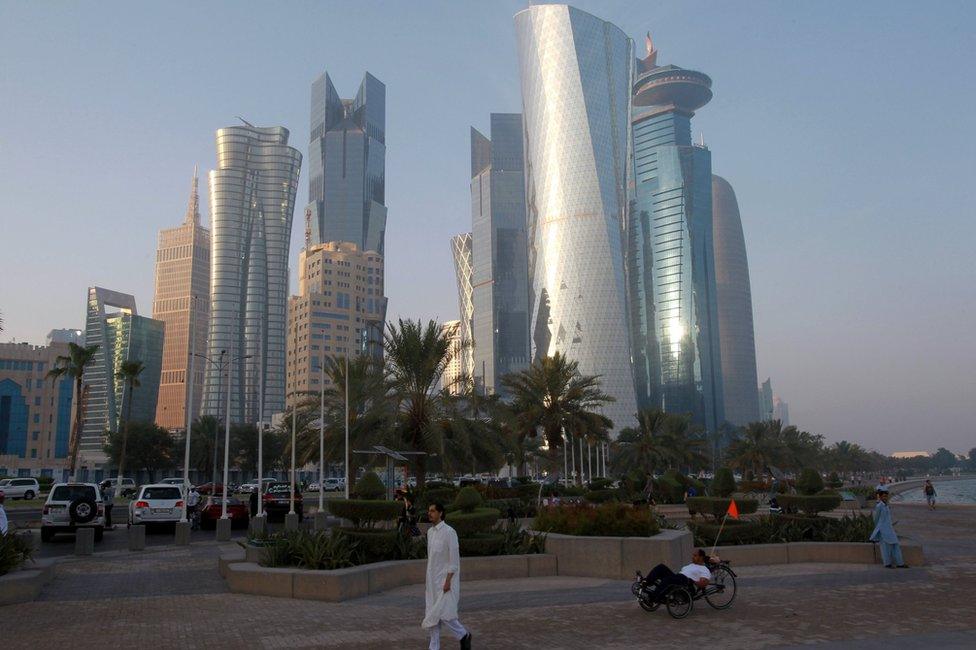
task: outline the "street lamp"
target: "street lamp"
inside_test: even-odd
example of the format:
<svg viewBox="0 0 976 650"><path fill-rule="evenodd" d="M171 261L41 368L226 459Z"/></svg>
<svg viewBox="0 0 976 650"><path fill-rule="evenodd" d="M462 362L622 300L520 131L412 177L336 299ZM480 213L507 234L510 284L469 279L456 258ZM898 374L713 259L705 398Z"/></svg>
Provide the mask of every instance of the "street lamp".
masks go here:
<svg viewBox="0 0 976 650"><path fill-rule="evenodd" d="M320 362L320 426L319 465L319 512L324 512L324 417L325 395L325 374L324 370L325 360L324 351L325 331L323 327L322 331Z"/></svg>
<svg viewBox="0 0 976 650"><path fill-rule="evenodd" d="M193 316L198 296L194 295L191 299L191 305L189 317L189 336L191 337L189 367L189 375L187 385L187 394L185 406L186 426L186 432L184 466L183 474L185 499L181 522L186 522L188 509L186 501L189 495L189 468L191 435L193 412L193 384L195 369L195 346L196 338L193 326Z"/></svg>
<svg viewBox="0 0 976 650"><path fill-rule="evenodd" d="M225 365L224 358L227 350L221 350L218 358L214 359L204 354L196 353L192 356L201 358L205 360L210 364L216 364L218 372L218 389L216 393L216 400L217 404L216 409L217 422L219 423L220 419L220 402L222 391L222 378ZM211 487L211 494L213 494L215 488L217 477L218 438L219 434L219 429L215 428L214 438L213 469Z"/></svg>
<svg viewBox="0 0 976 650"><path fill-rule="evenodd" d="M228 365L227 414L225 425L224 458L223 488L222 509L221 519L228 519L227 509L229 466L229 445L231 410L232 380L231 368L235 362L251 358L251 355L243 355L231 359Z"/></svg>

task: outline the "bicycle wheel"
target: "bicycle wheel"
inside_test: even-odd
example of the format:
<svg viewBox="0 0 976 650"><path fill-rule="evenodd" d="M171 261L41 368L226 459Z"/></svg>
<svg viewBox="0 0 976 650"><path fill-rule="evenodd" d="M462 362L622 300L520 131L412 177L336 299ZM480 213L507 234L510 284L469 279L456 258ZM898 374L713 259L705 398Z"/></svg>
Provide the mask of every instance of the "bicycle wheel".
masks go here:
<svg viewBox="0 0 976 650"><path fill-rule="evenodd" d="M644 611L651 612L657 610L661 603L645 592L638 596L638 602L640 606Z"/></svg>
<svg viewBox="0 0 976 650"><path fill-rule="evenodd" d="M681 619L687 617L691 612L693 608L693 599L691 593L685 587L673 587L665 598L665 603L669 614L676 619Z"/></svg>
<svg viewBox="0 0 976 650"><path fill-rule="evenodd" d="M712 572L712 583L706 589L705 599L710 606L718 610L730 608L735 598L737 589L735 577L723 566L718 566Z"/></svg>

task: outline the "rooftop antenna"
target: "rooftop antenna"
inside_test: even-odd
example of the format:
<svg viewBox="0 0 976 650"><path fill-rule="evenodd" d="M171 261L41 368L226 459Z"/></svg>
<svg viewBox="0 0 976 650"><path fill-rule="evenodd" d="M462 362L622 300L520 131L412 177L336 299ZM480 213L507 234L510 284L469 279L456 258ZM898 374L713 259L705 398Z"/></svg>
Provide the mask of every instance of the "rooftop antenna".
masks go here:
<svg viewBox="0 0 976 650"><path fill-rule="evenodd" d="M257 128L252 124L250 123L242 117L240 116L235 116L248 127Z"/></svg>
<svg viewBox="0 0 976 650"><path fill-rule="evenodd" d="M705 147L705 143L704 139L703 132L700 132L700 146L704 148Z"/></svg>

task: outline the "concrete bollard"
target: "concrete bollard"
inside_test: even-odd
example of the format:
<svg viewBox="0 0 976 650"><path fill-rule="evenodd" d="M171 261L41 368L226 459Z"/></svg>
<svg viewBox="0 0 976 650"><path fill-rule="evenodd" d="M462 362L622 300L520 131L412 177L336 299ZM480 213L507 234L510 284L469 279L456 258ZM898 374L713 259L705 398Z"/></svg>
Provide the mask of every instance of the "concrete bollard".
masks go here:
<svg viewBox="0 0 976 650"><path fill-rule="evenodd" d="M326 511L319 511L314 514L314 530L317 532L325 531L327 528L327 519L328 517Z"/></svg>
<svg viewBox="0 0 976 650"><path fill-rule="evenodd" d="M190 522L186 522L180 521L175 524L175 545L190 545L191 527Z"/></svg>
<svg viewBox="0 0 976 650"><path fill-rule="evenodd" d="M251 518L249 529L252 536L259 536L265 534L267 527L267 517L262 515L263 516L255 516Z"/></svg>
<svg viewBox="0 0 976 650"><path fill-rule="evenodd" d="M299 528L299 518L297 513L287 513L285 519L285 531L298 530Z"/></svg>
<svg viewBox="0 0 976 650"><path fill-rule="evenodd" d="M128 549L131 551L140 551L145 550L146 542L146 530L144 525L133 525L128 528Z"/></svg>
<svg viewBox="0 0 976 650"><path fill-rule="evenodd" d="M219 542L231 541L232 521L229 517L227 518L218 518L216 521L216 540Z"/></svg>
<svg viewBox="0 0 976 650"><path fill-rule="evenodd" d="M75 535L75 555L92 555L94 551L94 528L90 527L77 528Z"/></svg>

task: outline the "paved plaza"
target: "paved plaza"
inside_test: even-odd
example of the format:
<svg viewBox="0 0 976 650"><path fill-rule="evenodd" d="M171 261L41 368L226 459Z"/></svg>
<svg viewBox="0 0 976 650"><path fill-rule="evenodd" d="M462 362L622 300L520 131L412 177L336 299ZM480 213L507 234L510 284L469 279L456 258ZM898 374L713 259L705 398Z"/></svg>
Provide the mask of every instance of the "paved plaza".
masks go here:
<svg viewBox="0 0 976 650"><path fill-rule="evenodd" d="M690 617L676 622L663 611L645 613L632 601L627 581L559 577L462 583L461 615L479 648L604 648L669 647L758 648L820 644L826 648L976 648L976 508L946 507L933 513L920 506L897 506L900 532L924 544L930 565L906 570L888 570L878 566L809 564L740 568L739 595L732 609L716 612L700 601ZM422 648L427 646L422 628L423 586L415 585L340 604L230 594L215 568L219 547L212 543L196 543L189 547L154 547L142 553L114 551L59 563L55 579L36 602L0 608L0 637L5 648L69 647L254 648Z"/></svg>

